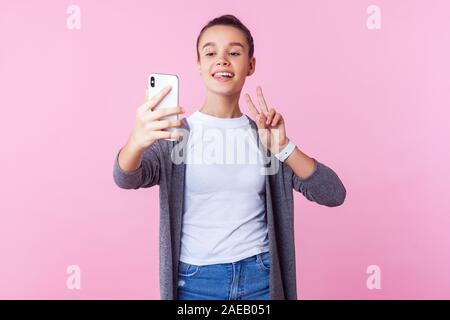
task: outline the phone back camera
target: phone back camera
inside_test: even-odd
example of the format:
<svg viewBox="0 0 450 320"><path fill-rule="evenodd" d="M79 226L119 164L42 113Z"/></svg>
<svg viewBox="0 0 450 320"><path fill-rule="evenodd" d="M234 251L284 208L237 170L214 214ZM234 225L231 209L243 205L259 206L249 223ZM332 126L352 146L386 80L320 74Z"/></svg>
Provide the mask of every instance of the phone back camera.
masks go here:
<svg viewBox="0 0 450 320"><path fill-rule="evenodd" d="M151 87L155 87L155 79L152 75L151 80Z"/></svg>

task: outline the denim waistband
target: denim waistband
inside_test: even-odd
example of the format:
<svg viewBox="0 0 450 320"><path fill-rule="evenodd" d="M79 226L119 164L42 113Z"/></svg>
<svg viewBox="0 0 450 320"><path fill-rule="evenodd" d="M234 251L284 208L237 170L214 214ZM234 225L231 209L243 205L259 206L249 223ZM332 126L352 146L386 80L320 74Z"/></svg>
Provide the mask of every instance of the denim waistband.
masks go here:
<svg viewBox="0 0 450 320"><path fill-rule="evenodd" d="M236 261L233 263L243 262L252 261L259 255L269 254L270 252L271 251L268 251L264 252L251 256L247 258L241 259L243 260Z"/></svg>
<svg viewBox="0 0 450 320"><path fill-rule="evenodd" d="M259 255L262 257L263 255L270 254L270 251L265 251L251 256L237 261L232 262L214 263L209 265L222 264L230 264L234 263L234 264L238 263L249 262L255 261ZM179 260L179 263L184 263L186 262L182 262L184 261ZM206 264L205 266L207 266Z"/></svg>

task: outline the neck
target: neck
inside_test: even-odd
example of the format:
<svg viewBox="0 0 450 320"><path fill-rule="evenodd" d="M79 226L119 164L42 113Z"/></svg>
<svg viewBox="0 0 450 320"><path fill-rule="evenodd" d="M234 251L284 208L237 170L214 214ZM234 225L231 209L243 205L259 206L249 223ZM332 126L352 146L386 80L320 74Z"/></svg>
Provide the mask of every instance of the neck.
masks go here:
<svg viewBox="0 0 450 320"><path fill-rule="evenodd" d="M239 107L239 93L232 95L224 95L218 94L208 91L205 101L200 111L202 113L221 118L238 118L243 115Z"/></svg>

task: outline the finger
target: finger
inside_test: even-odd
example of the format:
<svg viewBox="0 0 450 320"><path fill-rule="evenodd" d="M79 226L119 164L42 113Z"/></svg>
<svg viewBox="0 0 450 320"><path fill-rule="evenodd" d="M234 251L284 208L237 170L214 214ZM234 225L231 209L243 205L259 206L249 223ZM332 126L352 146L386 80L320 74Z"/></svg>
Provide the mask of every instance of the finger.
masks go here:
<svg viewBox="0 0 450 320"><path fill-rule="evenodd" d="M181 127L182 123L181 124L181 120L157 120L159 121L154 121L149 124L146 130L155 131L161 130L173 127Z"/></svg>
<svg viewBox="0 0 450 320"><path fill-rule="evenodd" d="M265 100L263 95L261 86L258 86L257 89L257 97L259 102L260 108L263 113L267 115L268 111L268 108Z"/></svg>
<svg viewBox="0 0 450 320"><path fill-rule="evenodd" d="M273 118L274 117L276 113L275 109L271 108L270 107L268 114L266 122L266 125L268 125L272 122Z"/></svg>
<svg viewBox="0 0 450 320"><path fill-rule="evenodd" d="M152 121L161 119L163 117L175 114L181 114L185 112L183 108L179 106L179 107L168 108L164 108L153 111L149 111L148 110L144 116L144 121Z"/></svg>
<svg viewBox="0 0 450 320"><path fill-rule="evenodd" d="M151 110L158 105L171 90L171 86L169 85L160 90L155 96L145 102L140 106L141 111L144 111Z"/></svg>
<svg viewBox="0 0 450 320"><path fill-rule="evenodd" d="M267 118L266 117L263 113L261 113L256 117L257 121L256 121L259 128L266 128L266 127L265 123Z"/></svg>
<svg viewBox="0 0 450 320"><path fill-rule="evenodd" d="M249 109L254 118L260 113L253 103L249 94L245 94L246 101Z"/></svg>
<svg viewBox="0 0 450 320"><path fill-rule="evenodd" d="M272 126L277 126L280 121L282 118L280 113L276 113L276 114L273 119L271 125Z"/></svg>
<svg viewBox="0 0 450 320"><path fill-rule="evenodd" d="M158 140L161 139L178 139L183 136L181 132L173 131L153 131L150 138Z"/></svg>

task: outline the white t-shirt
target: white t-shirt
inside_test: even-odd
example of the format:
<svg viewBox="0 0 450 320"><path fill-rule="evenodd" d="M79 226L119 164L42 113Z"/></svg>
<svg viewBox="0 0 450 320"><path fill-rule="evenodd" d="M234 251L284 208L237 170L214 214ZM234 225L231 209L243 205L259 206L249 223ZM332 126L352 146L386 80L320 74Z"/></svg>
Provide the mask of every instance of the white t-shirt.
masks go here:
<svg viewBox="0 0 450 320"><path fill-rule="evenodd" d="M248 119L245 114L238 118L220 118L196 111L186 119L190 128L190 132L187 147L183 220L182 228L180 260L187 263L199 265L234 262L269 250L269 245L265 206L265 176L262 169L263 161L256 143L256 131L252 130Z"/></svg>

